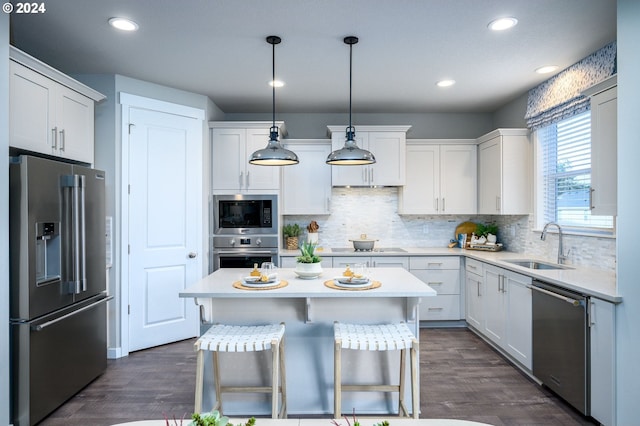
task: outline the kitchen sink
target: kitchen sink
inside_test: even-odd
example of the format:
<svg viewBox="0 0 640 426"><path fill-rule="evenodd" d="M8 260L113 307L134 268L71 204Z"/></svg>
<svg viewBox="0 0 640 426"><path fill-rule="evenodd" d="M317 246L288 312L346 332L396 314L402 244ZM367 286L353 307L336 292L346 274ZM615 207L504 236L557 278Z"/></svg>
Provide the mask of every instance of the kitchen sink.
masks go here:
<svg viewBox="0 0 640 426"><path fill-rule="evenodd" d="M504 260L505 262L513 264L519 266L531 269L545 270L568 269L573 269L571 267L559 264L541 261L529 259L519 259L517 260Z"/></svg>

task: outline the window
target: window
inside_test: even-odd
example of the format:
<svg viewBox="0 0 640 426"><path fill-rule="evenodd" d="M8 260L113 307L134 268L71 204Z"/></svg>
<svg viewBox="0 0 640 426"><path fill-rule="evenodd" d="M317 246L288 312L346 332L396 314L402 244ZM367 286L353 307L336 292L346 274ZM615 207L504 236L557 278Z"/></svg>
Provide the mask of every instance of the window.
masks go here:
<svg viewBox="0 0 640 426"><path fill-rule="evenodd" d="M556 222L564 227L578 232L609 233L613 230L613 216L596 216L591 214L590 203L591 163L591 143L590 110L542 128L536 131L536 136L538 151L538 181L541 185L538 189L538 226L542 227L545 222Z"/></svg>

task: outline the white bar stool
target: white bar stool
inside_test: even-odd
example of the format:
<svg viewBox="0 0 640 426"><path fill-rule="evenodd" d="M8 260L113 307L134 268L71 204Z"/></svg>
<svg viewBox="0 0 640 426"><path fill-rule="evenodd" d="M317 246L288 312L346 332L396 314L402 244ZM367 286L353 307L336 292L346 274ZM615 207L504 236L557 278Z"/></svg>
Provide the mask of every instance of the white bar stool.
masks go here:
<svg viewBox="0 0 640 426"><path fill-rule="evenodd" d="M285 324L277 324L258 326L236 326L216 324L210 328L195 342L194 347L197 352L197 363L195 397L195 413L201 413L202 405L204 373L204 351L211 351L213 359L213 377L215 385L216 401L213 409L222 412L222 393L272 393L272 418L286 418L286 386L284 356L284 338ZM264 351L270 349L272 353L272 381L271 386L221 386L220 377L218 352L241 352ZM281 407L278 413L278 394L281 394Z"/></svg>
<svg viewBox="0 0 640 426"><path fill-rule="evenodd" d="M334 322L334 418L342 417L341 406L342 391L360 391L399 392L399 398L398 415L410 416L405 404L404 397L406 350L410 348L412 408L413 419L418 419L419 411L419 399L417 373L418 351L418 342L409 328L405 323L372 325L349 324ZM383 351L400 350L400 376L398 385L387 384L371 385L342 384L341 371L341 355L342 349L374 351Z"/></svg>

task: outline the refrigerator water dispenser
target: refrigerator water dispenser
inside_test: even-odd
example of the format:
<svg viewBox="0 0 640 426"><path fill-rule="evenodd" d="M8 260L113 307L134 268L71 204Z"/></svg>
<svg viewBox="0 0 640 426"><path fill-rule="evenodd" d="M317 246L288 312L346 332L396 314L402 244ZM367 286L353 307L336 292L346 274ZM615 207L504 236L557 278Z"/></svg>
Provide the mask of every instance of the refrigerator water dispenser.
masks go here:
<svg viewBox="0 0 640 426"><path fill-rule="evenodd" d="M36 285L39 286L60 282L61 276L61 239L59 233L60 223L52 222L36 222L36 281Z"/></svg>

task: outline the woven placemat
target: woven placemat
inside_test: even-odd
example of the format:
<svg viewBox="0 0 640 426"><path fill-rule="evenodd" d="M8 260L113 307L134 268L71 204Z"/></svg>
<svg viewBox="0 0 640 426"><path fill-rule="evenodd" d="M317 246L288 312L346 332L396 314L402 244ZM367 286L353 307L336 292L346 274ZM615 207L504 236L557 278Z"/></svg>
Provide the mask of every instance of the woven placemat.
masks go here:
<svg viewBox="0 0 640 426"><path fill-rule="evenodd" d="M240 281L236 281L233 283L233 287L238 289L247 290L270 290L282 288L287 286L289 282L285 280L281 280L279 284L274 286L260 287L250 287L246 286Z"/></svg>
<svg viewBox="0 0 640 426"><path fill-rule="evenodd" d="M324 282L324 285L329 288L340 290L355 291L364 290L368 290L378 288L382 285L379 281L372 281L370 285L365 287L347 287L337 286L334 282L334 280L328 280Z"/></svg>

